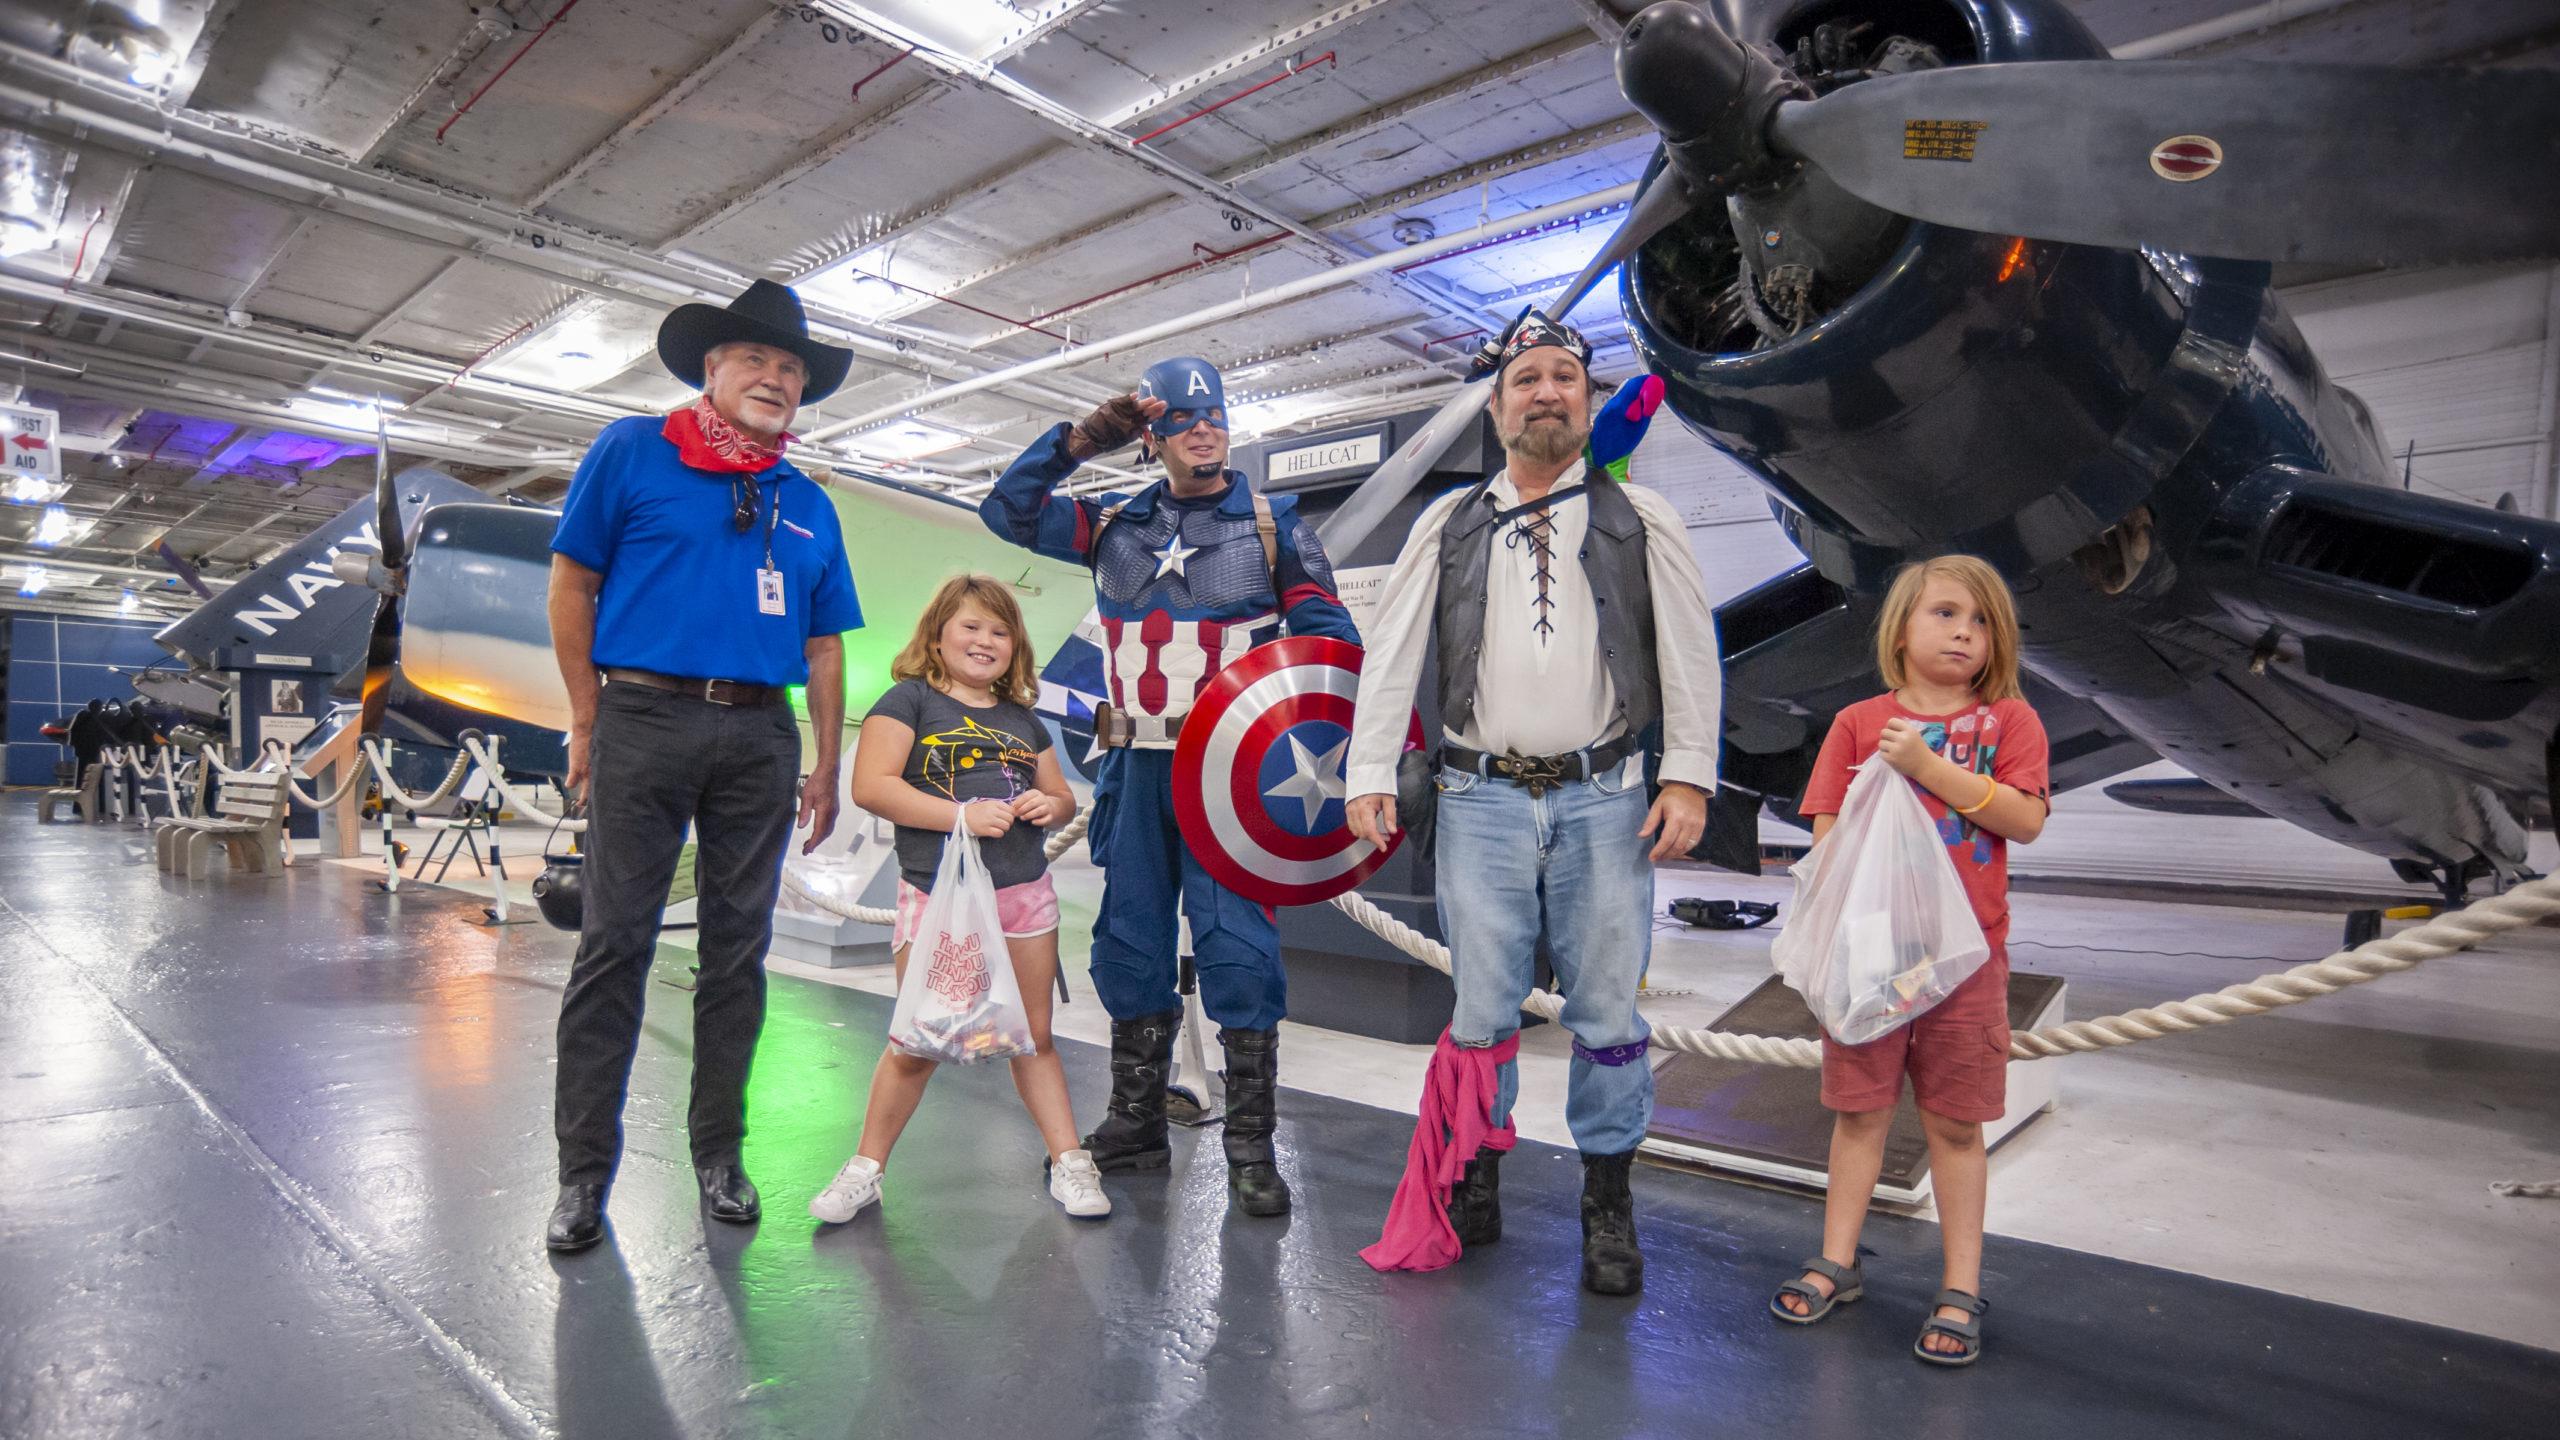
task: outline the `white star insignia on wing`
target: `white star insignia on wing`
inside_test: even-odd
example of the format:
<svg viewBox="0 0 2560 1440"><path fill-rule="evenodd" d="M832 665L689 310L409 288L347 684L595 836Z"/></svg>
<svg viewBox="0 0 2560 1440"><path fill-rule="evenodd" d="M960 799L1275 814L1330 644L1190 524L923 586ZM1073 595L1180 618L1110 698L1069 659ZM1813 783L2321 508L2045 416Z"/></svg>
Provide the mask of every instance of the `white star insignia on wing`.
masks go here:
<svg viewBox="0 0 2560 1440"><path fill-rule="evenodd" d="M1154 578L1163 578L1169 574L1187 578L1186 563L1189 558L1198 552L1198 547L1187 546L1180 535L1176 534L1167 541L1163 549L1153 552L1160 562Z"/></svg>
<svg viewBox="0 0 2560 1440"><path fill-rule="evenodd" d="M1348 744L1348 736L1321 755L1314 754L1293 734L1287 739L1291 748L1294 770L1292 776L1264 792L1265 796L1297 800L1302 805L1306 827L1312 831L1326 801L1344 799L1347 787L1343 763Z"/></svg>

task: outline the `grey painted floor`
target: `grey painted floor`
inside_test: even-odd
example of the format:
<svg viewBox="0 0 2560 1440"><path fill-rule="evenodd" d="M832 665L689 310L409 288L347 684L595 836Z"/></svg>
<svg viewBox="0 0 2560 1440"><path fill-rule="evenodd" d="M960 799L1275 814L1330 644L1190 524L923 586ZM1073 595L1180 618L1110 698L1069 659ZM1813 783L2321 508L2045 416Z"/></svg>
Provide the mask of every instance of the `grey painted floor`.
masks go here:
<svg viewBox="0 0 2560 1440"><path fill-rule="evenodd" d="M1928 1371L1905 1354L1936 1274L1932 1227L1882 1216L1870 1227L1872 1300L1809 1332L1771 1324L1761 1307L1813 1224L1809 1201L1651 1170L1637 1184L1652 1273L1640 1300L1600 1301L1575 1289L1572 1156L1533 1144L1506 1171L1507 1238L1444 1274L1376 1277L1355 1258L1383 1215L1411 1123L1402 1115L1296 1092L1284 1100L1284 1160L1303 1202L1287 1223L1227 1220L1214 1146L1159 1179L1111 1182L1119 1213L1099 1226L1066 1221L1038 1189L1037 1145L1002 1073L958 1070L938 1081L896 1162L886 1209L823 1235L799 1208L845 1155L887 1007L876 995L776 978L747 1153L772 1217L751 1231L707 1224L692 1205L679 1126L690 1028L682 991L655 985L610 1245L555 1262L536 1240L550 1197L550 1030L571 941L540 928L478 929L476 903L442 890L381 897L339 866L193 886L159 877L135 835L35 824L31 796L0 801L0 1435L893 1435L934 1432L1096 1435L1894 1433L2047 1436L2101 1423L2120 1433L2337 1436L2541 1433L2560 1382L2560 1354L2014 1238L1990 1242L1991 1358L1971 1373ZM1102 1088L1100 1054L1069 1045L1069 1078L1089 1109Z"/></svg>

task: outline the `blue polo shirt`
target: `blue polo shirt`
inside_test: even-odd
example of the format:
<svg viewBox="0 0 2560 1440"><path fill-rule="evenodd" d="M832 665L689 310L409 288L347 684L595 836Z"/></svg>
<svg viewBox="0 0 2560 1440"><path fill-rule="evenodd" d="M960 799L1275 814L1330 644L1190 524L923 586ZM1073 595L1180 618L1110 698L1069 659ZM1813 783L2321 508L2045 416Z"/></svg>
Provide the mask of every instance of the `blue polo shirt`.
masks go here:
<svg viewBox="0 0 2560 1440"><path fill-rule="evenodd" d="M860 628L863 622L835 508L820 487L785 461L753 477L758 498L758 523L745 535L735 529L733 477L686 467L656 416L639 416L608 424L588 450L571 483L550 549L601 574L592 654L597 667L628 667L670 675L795 686L808 682L805 644L811 638ZM765 566L769 533L773 566L784 574L785 614L760 613L757 572Z"/></svg>

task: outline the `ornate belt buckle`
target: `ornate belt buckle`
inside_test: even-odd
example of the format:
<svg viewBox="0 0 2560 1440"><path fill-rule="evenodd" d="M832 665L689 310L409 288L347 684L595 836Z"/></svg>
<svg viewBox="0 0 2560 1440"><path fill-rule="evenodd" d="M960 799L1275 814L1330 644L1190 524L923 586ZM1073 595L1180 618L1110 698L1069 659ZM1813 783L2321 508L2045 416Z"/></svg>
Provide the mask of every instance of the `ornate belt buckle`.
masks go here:
<svg viewBox="0 0 2560 1440"><path fill-rule="evenodd" d="M1515 784L1528 790L1533 799L1541 798L1546 791L1565 783L1565 757L1550 756L1526 757L1514 753L1494 759L1494 768Z"/></svg>

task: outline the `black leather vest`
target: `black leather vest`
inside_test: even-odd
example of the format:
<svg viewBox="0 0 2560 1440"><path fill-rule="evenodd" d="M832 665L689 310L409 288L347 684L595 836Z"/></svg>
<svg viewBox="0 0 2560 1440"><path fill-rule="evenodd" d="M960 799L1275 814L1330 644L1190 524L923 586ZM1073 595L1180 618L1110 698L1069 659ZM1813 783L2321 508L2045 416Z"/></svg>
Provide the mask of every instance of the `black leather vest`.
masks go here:
<svg viewBox="0 0 2560 1440"><path fill-rule="evenodd" d="M1586 479L1587 501L1591 513L1579 557L1595 598L1598 638L1626 734L1643 736L1659 718L1661 703L1644 521L1616 482ZM1499 511L1489 480L1468 493L1448 516L1440 540L1436 627L1442 724L1453 735L1473 722L1488 600L1488 576Z"/></svg>

